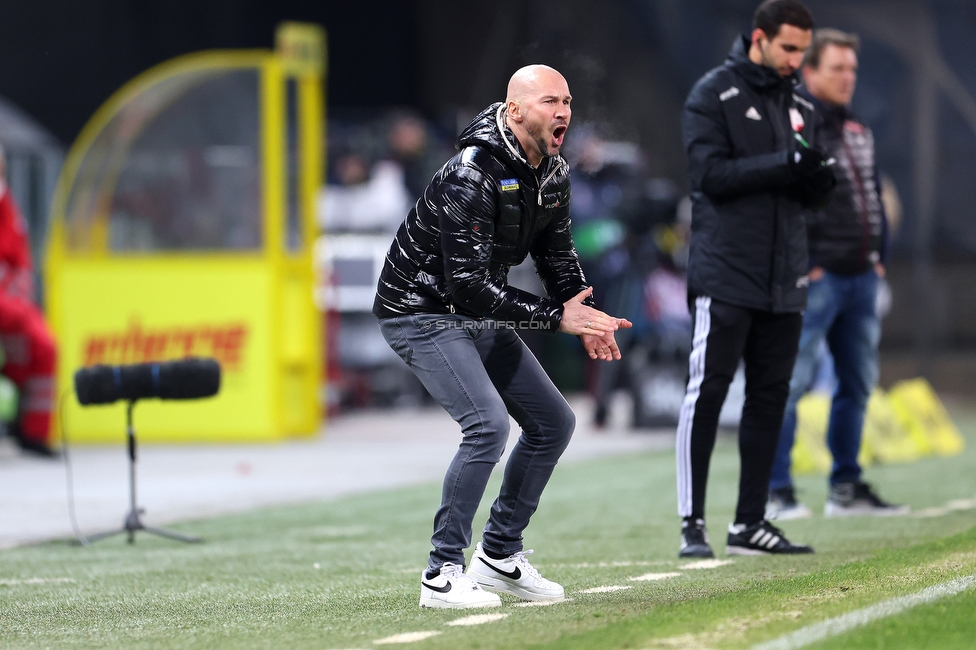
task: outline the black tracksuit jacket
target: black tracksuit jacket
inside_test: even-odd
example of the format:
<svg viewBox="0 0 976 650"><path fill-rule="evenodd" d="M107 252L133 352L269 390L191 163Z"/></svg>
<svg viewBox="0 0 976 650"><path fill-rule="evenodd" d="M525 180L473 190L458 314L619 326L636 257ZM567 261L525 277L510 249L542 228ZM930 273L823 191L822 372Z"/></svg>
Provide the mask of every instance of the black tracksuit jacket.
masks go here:
<svg viewBox="0 0 976 650"><path fill-rule="evenodd" d="M693 210L688 277L689 295L703 295L734 305L777 313L801 312L806 306L808 251L805 216L808 207L824 198L810 194L808 183L793 172L789 157L801 146L793 135L795 127L810 146L817 147L817 119L812 103L794 92L796 77L782 78L774 69L751 62L748 57L749 39L738 37L724 64L708 72L690 91L682 116L682 130L688 161Z"/></svg>
<svg viewBox="0 0 976 650"><path fill-rule="evenodd" d="M454 313L515 323L540 323L539 329L557 331L562 318L563 304L587 287L570 232L570 178L568 165L561 156L545 157L537 170L528 163L518 142L504 122L505 104L497 103L488 107L459 135L458 152L436 174L399 229L390 248L379 280L372 313L379 318L425 313ZM507 284L509 268L520 264L531 253L548 297L539 297Z"/></svg>

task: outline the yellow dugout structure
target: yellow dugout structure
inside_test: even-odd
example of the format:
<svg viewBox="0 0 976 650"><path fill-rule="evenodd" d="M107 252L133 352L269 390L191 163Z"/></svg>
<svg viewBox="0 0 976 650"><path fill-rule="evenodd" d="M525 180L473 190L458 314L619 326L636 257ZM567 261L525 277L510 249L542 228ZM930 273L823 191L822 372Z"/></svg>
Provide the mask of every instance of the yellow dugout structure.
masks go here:
<svg viewBox="0 0 976 650"><path fill-rule="evenodd" d="M214 356L222 365L222 388L217 398L195 401L139 403L138 430L143 441L195 442L271 440L316 432L321 418L319 391L322 376L321 319L313 301L314 281L312 250L316 235L315 198L322 181L325 37L318 26L287 22L278 28L276 50L210 51L183 56L150 69L121 88L93 116L70 151L55 194L45 269L47 312L59 344L58 390L71 391L74 371L96 363L123 364L197 356ZM63 411L71 441L106 442L123 438L124 404L83 408L69 397Z"/></svg>

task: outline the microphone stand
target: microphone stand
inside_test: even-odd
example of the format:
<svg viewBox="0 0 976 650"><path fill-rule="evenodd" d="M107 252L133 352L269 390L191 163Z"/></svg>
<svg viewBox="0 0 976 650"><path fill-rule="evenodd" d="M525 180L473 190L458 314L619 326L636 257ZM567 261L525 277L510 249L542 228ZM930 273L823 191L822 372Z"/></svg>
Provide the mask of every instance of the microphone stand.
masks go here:
<svg viewBox="0 0 976 650"><path fill-rule="evenodd" d="M89 542L94 542L117 534L128 533L128 543L134 543L136 531L141 531L189 543L195 543L203 541L198 537L185 535L162 529L147 526L142 523L140 515L145 511L136 505L136 477L135 473L136 457L136 439L132 416L135 400L130 400L127 405L127 428L128 452L130 463L130 510L124 520L122 528L96 534L87 538Z"/></svg>

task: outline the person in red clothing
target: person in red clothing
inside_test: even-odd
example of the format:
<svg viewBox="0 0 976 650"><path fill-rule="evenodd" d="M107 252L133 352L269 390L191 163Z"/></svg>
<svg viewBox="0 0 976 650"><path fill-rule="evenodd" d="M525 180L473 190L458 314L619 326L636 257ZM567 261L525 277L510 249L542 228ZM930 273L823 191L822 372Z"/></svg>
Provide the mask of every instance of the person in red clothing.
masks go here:
<svg viewBox="0 0 976 650"><path fill-rule="evenodd" d="M51 437L52 410L54 402L53 386L56 361L56 344L42 313L34 302L33 266L26 223L7 186L6 158L0 146L0 340L6 359L0 371L16 384L21 395L18 417L10 426L10 433L23 450L45 456L54 456Z"/></svg>

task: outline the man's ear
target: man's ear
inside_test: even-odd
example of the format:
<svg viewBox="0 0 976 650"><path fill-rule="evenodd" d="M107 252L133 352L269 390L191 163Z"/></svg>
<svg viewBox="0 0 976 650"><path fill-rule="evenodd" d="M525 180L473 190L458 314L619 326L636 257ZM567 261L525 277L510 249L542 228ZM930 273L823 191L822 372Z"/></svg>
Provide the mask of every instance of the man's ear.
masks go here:
<svg viewBox="0 0 976 650"><path fill-rule="evenodd" d="M523 119L520 108L518 102L512 100L507 103L507 112L510 119L519 124Z"/></svg>
<svg viewBox="0 0 976 650"><path fill-rule="evenodd" d="M751 37L751 45L761 48L760 39L770 40L769 38L763 30L759 28L755 28L752 32Z"/></svg>

